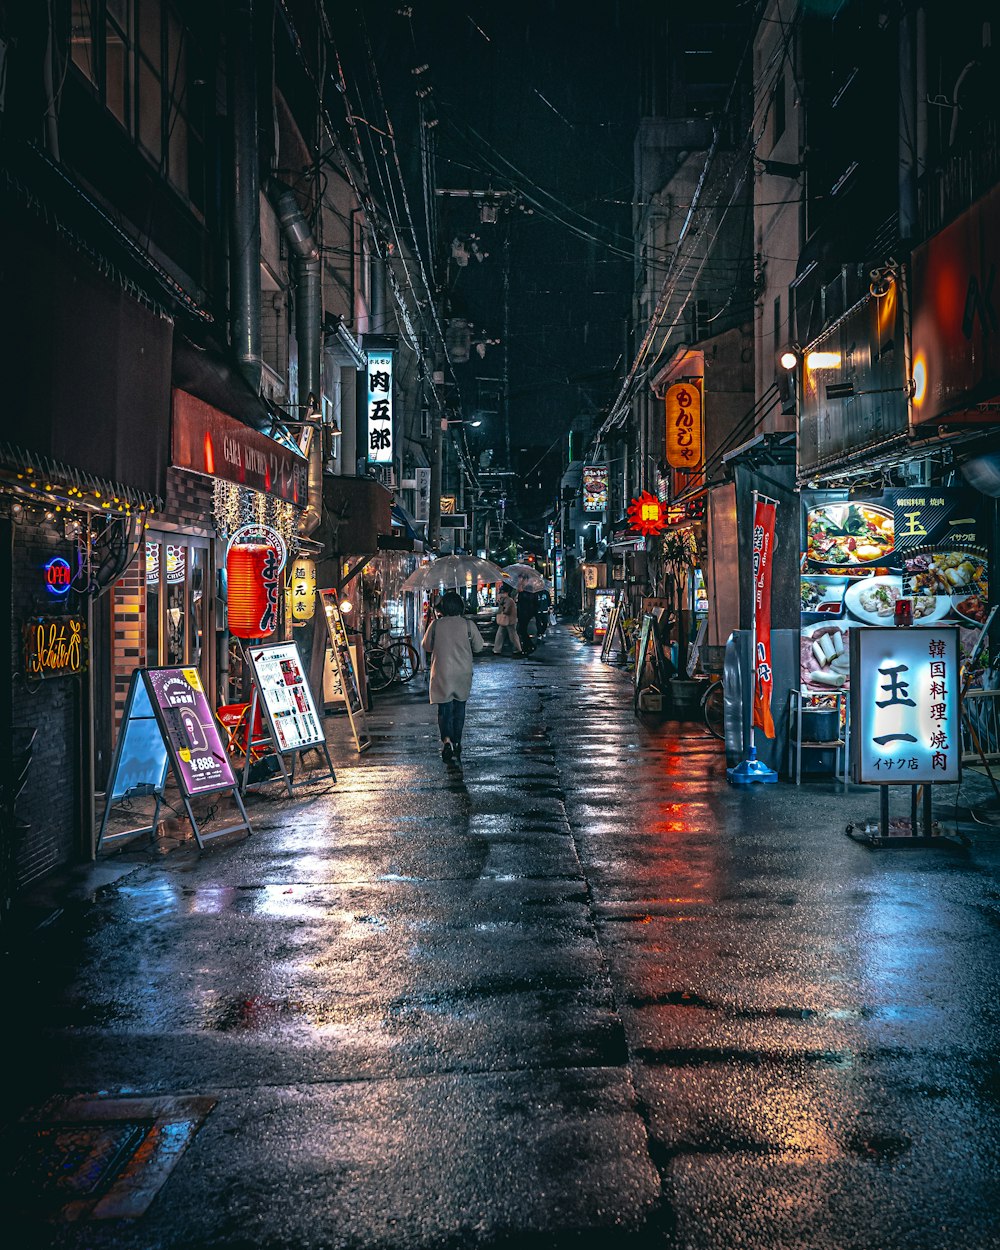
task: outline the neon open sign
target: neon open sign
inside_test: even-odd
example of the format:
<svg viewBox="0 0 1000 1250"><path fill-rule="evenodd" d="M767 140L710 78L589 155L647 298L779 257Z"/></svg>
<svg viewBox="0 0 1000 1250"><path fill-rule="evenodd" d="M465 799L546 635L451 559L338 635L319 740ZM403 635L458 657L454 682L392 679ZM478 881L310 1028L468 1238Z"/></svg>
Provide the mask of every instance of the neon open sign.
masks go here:
<svg viewBox="0 0 1000 1250"><path fill-rule="evenodd" d="M56 596L63 596L69 593L72 577L70 564L63 557L53 557L44 567L44 576L46 587L49 593Z"/></svg>

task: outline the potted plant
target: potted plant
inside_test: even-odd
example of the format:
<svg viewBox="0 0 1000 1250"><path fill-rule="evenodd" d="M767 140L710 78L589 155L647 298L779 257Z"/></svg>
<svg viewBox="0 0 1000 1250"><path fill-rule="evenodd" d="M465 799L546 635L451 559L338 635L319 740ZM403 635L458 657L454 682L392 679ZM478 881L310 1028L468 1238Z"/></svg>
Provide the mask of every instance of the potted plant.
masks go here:
<svg viewBox="0 0 1000 1250"><path fill-rule="evenodd" d="M667 582L667 596L671 603L671 612L677 623L681 621L683 587L686 574L694 569L697 563L697 548L694 536L690 528L668 530L661 538L661 558ZM683 639L678 639L678 662L679 674L669 680L672 711L680 720L697 711L702 687L698 681L689 680L683 666Z"/></svg>

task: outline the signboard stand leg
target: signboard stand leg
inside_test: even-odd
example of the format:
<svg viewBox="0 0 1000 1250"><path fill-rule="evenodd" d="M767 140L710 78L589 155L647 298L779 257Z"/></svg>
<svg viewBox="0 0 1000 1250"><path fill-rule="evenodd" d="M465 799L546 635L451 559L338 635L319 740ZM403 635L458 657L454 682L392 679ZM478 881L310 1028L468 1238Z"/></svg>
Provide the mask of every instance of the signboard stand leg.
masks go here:
<svg viewBox="0 0 1000 1250"><path fill-rule="evenodd" d="M907 849L921 847L969 847L969 839L959 832L949 834L935 833L932 808L933 792L930 783L910 785L910 815L909 830L893 830L890 815L890 784L879 785L879 816L877 824L871 819L847 825L846 832L853 840L873 848Z"/></svg>
<svg viewBox="0 0 1000 1250"><path fill-rule="evenodd" d="M208 837L209 842L223 835L245 829L249 836L252 832L247 813L238 786L234 786L231 793L239 809L242 820L218 830L213 830ZM199 825L194 814L190 800L182 790L182 798L186 812L200 850L204 850L206 840L203 836Z"/></svg>
<svg viewBox="0 0 1000 1250"><path fill-rule="evenodd" d="M241 791L245 795L249 786L263 784L262 782L250 783L249 773L253 748L269 744L277 761L289 797L292 796L293 789L292 782L281 751L270 726L268 717L264 717L265 729L264 736L255 738L252 733L259 704L259 697L256 682L253 681L247 731L247 747L241 781Z"/></svg>

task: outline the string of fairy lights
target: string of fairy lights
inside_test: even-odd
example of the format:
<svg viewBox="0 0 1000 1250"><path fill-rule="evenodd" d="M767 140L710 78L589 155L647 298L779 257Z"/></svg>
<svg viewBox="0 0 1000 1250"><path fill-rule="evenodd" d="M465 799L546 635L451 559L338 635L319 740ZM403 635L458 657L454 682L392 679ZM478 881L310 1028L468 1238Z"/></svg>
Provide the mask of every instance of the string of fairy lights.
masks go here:
<svg viewBox="0 0 1000 1250"><path fill-rule="evenodd" d="M298 548L297 516L298 511L293 504L221 479L215 479L213 485L213 515L220 537L226 539L242 525L254 523L269 526L278 532L285 543L290 557Z"/></svg>

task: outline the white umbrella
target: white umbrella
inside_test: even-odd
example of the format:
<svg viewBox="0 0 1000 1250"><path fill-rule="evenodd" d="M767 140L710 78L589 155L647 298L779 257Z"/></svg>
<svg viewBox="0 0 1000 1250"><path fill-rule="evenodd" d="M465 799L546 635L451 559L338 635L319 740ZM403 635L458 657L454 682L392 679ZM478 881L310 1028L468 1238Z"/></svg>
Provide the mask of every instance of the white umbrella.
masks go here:
<svg viewBox="0 0 1000 1250"><path fill-rule="evenodd" d="M505 572L493 563L469 555L448 555L435 560L412 573L402 585L401 590L461 589L470 590L478 585L500 582L505 579Z"/></svg>
<svg viewBox="0 0 1000 1250"><path fill-rule="evenodd" d="M504 578L517 589L532 592L538 592L549 589L548 584L535 568L526 564L515 563L505 567L503 571Z"/></svg>

